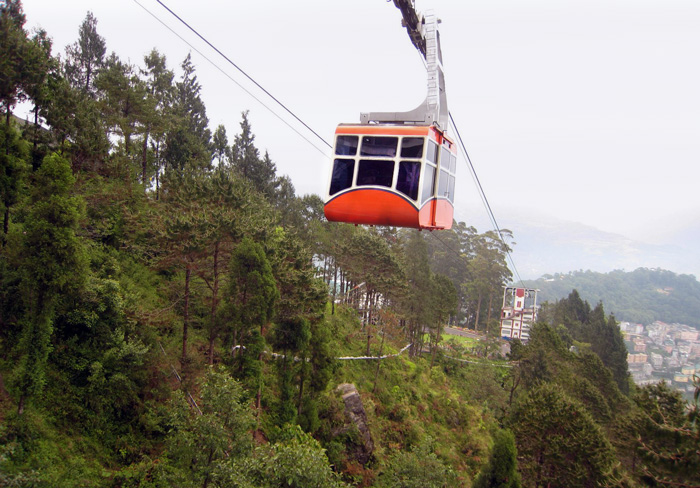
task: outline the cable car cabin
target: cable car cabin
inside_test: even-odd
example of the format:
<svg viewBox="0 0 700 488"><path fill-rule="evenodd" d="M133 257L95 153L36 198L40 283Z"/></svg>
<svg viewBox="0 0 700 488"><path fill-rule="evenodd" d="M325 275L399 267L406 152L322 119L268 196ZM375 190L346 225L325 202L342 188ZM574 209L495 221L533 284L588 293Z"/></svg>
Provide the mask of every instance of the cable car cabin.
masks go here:
<svg viewBox="0 0 700 488"><path fill-rule="evenodd" d="M391 226L434 230L439 229L450 229L453 222L456 161L456 145L434 126L359 124L341 124L336 130L334 149L334 160L324 212L329 221L344 222L357 224Z"/></svg>

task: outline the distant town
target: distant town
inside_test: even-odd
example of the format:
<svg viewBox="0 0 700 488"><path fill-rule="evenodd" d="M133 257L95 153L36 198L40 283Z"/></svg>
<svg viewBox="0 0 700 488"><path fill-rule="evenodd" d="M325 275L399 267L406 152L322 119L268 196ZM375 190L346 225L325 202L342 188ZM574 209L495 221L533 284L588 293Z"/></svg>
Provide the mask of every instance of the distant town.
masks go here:
<svg viewBox="0 0 700 488"><path fill-rule="evenodd" d="M690 326L676 323L672 324L657 321L647 326L626 322L620 323L620 328L623 333L628 351L628 366L634 382L639 385L651 384L664 380L675 388L683 392L685 397L689 398L694 393L693 375L700 375L700 331Z"/></svg>

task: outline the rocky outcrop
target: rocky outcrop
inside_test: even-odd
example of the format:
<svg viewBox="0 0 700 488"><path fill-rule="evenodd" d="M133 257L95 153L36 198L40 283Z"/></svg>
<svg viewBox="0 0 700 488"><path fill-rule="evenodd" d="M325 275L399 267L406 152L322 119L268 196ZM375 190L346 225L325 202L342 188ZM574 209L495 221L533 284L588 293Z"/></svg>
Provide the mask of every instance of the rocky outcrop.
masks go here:
<svg viewBox="0 0 700 488"><path fill-rule="evenodd" d="M345 383L338 386L337 389L341 394L345 405L345 414L349 424L339 433L345 433L356 428L359 436L355 443L355 458L363 465L367 464L371 458L373 451L373 443L369 429L366 412L363 406L361 398L354 384Z"/></svg>

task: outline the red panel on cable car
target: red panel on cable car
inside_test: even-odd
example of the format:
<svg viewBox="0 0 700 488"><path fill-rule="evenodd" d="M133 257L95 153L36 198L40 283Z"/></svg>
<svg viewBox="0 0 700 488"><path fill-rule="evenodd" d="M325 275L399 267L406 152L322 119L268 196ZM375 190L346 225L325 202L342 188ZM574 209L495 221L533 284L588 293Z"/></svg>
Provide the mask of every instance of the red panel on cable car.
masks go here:
<svg viewBox="0 0 700 488"><path fill-rule="evenodd" d="M336 130L333 164L324 211L328 220L357 224L408 227L423 229L448 229L452 226L456 162L456 146L434 126L391 125L379 124L375 125L359 124L355 125L340 125Z"/></svg>

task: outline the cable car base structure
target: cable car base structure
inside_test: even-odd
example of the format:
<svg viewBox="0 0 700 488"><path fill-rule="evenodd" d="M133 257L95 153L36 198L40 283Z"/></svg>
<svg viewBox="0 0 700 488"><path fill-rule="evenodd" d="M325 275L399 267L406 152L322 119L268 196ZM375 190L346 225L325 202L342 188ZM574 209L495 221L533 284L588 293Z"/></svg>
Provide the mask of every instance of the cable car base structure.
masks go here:
<svg viewBox="0 0 700 488"><path fill-rule="evenodd" d="M394 0L404 17L403 22L413 43L425 57L428 76L428 92L425 102L410 112L374 112L361 114L360 124L341 124L336 128L333 152L333 163L324 210L325 216L329 221L435 230L451 228L453 222L456 162L456 145L445 134L449 120L439 40L438 21L434 14L419 15L406 0Z"/></svg>

